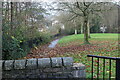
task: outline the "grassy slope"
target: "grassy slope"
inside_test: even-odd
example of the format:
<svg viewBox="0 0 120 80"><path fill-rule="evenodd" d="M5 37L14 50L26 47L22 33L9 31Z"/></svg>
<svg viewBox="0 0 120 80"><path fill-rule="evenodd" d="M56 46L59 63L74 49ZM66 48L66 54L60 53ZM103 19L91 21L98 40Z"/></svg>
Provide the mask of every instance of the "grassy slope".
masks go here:
<svg viewBox="0 0 120 80"><path fill-rule="evenodd" d="M90 65L91 63L91 59L86 56L89 54L97 55L106 56L113 57L118 56L118 34L106 33L104 34L91 34L91 38L89 40L91 44L91 46L89 47L85 45L81 45L83 44L83 34L74 35L66 36L61 39L60 40L58 45L62 47L67 46L80 46L78 47L83 48L86 50L75 49L75 51L73 52L65 53L61 55L57 55L60 56L68 57L66 56L73 57L75 62L80 62L86 65L87 78L88 78L92 75L90 75L91 69ZM108 62L110 61L106 61L106 72L107 72L105 77L108 78L109 69L109 65ZM113 60L112 65L113 66L112 69L112 77L114 77L115 69L113 67L115 67L115 63ZM94 68L95 73L94 76L95 78L96 76L96 68ZM100 67L100 70L102 74L102 67ZM99 62L101 62L100 64L102 65L102 61ZM96 66L97 62L96 63L96 64L93 65ZM102 77L102 75L99 76ZM95 61L97 60L93 60Z"/></svg>

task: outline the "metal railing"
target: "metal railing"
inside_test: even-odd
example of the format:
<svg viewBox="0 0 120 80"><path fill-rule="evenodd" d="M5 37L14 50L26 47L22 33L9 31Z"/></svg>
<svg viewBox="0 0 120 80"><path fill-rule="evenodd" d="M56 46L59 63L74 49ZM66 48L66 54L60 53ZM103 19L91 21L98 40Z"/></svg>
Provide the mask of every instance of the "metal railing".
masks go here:
<svg viewBox="0 0 120 80"><path fill-rule="evenodd" d="M105 63L107 58L109 61L109 80L111 80L111 65L112 67L111 62L113 60L115 60L116 64L115 63L116 67L116 72L115 70L116 74L115 72L115 78L116 80L120 80L120 57L109 57L101 56L91 55L87 55L87 57L91 57L92 58L92 62L91 69L92 70L91 73L91 79L93 80L94 76L93 75L94 64L93 66L94 62L94 58L97 58L97 79L99 79L99 70L100 64L99 66L100 60L101 59L103 59L103 63L101 64L103 64L102 68L103 66L103 71L102 76L103 74L103 80L105 80L105 75L106 71L105 73L105 65L106 67Z"/></svg>

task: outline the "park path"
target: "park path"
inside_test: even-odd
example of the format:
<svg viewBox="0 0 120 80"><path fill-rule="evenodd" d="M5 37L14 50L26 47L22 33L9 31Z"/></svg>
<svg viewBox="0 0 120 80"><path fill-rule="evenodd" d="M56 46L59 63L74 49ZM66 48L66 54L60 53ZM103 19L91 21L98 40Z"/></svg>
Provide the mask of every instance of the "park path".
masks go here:
<svg viewBox="0 0 120 80"><path fill-rule="evenodd" d="M48 47L49 48L54 48L60 39L55 39L57 40L52 41Z"/></svg>

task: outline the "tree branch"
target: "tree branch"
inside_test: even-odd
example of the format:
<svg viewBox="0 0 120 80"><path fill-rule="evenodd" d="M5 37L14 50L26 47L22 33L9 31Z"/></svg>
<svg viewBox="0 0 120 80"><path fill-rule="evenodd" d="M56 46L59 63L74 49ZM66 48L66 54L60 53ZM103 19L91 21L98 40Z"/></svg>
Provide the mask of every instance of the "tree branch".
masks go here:
<svg viewBox="0 0 120 80"><path fill-rule="evenodd" d="M67 20L70 21L71 21L77 17L78 17L78 15L74 15L75 16L71 16L73 17Z"/></svg>

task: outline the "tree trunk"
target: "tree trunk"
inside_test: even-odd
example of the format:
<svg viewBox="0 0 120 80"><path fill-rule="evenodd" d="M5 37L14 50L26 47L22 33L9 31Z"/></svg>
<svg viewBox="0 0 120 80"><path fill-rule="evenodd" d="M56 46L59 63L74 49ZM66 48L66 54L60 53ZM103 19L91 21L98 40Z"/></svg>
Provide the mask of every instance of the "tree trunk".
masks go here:
<svg viewBox="0 0 120 80"><path fill-rule="evenodd" d="M81 26L81 34L83 34L83 23Z"/></svg>
<svg viewBox="0 0 120 80"><path fill-rule="evenodd" d="M89 21L89 19L87 23L88 31L88 38L92 38L90 36L90 30Z"/></svg>
<svg viewBox="0 0 120 80"><path fill-rule="evenodd" d="M28 5L26 1L25 6L26 6L25 11L25 24L27 27L27 11Z"/></svg>
<svg viewBox="0 0 120 80"><path fill-rule="evenodd" d="M86 14L84 14L84 44L90 44L88 40L88 28L87 24L88 22L88 18Z"/></svg>
<svg viewBox="0 0 120 80"><path fill-rule="evenodd" d="M77 29L75 29L75 34L77 34Z"/></svg>
<svg viewBox="0 0 120 80"><path fill-rule="evenodd" d="M13 2L11 2L11 22L10 20L11 28L11 32L13 29Z"/></svg>
<svg viewBox="0 0 120 80"><path fill-rule="evenodd" d="M9 11L10 11L9 7L9 3L7 2L8 9L7 13L8 11L7 15L8 21L7 19L8 23L9 25L10 23L10 15L9 17L10 13Z"/></svg>
<svg viewBox="0 0 120 80"><path fill-rule="evenodd" d="M7 11L4 11L6 10L7 10L7 7L8 6L5 6L6 8L5 10L4 9L4 2L2 2L2 11L1 9L2 13L2 17L3 17L2 21L4 25L6 18L6 13Z"/></svg>

